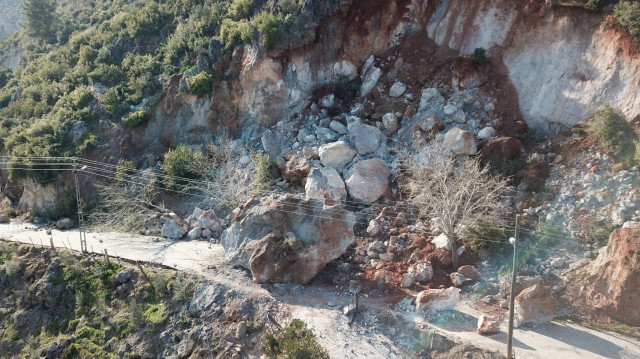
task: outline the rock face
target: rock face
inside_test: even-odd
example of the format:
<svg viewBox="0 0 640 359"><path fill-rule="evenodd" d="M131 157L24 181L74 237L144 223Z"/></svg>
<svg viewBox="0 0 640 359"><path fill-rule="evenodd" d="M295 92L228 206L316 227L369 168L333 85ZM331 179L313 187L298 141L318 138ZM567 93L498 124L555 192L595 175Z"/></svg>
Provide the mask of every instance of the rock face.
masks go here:
<svg viewBox="0 0 640 359"><path fill-rule="evenodd" d="M416 302L416 311L424 311L431 312L448 310L452 310L458 302L460 298L460 289L452 287L444 289L429 289L421 292L417 295Z"/></svg>
<svg viewBox="0 0 640 359"><path fill-rule="evenodd" d="M546 323L553 319L555 312L555 304L550 291L548 288L538 284L537 284L529 288L523 290L515 299L515 322L516 326L529 323Z"/></svg>
<svg viewBox="0 0 640 359"><path fill-rule="evenodd" d="M355 222L355 215L337 206L326 206L318 201L308 200L292 195L272 195L259 200L254 199L246 203L237 210L231 225L222 235L221 242L227 254L227 260L234 264L249 268L257 282L294 282L303 284L308 282L332 260L340 256L355 239L353 229Z"/></svg>
<svg viewBox="0 0 640 359"><path fill-rule="evenodd" d="M339 141L337 142L331 143L320 146L319 151L320 159L322 164L327 167L331 167L337 170L342 170L345 166L349 164L357 152L344 141Z"/></svg>
<svg viewBox="0 0 640 359"><path fill-rule="evenodd" d="M457 127L452 127L446 134L443 143L444 146L452 151L455 155L475 155L477 152L477 145L472 133L468 131L465 131Z"/></svg>
<svg viewBox="0 0 640 359"><path fill-rule="evenodd" d="M623 228L615 230L611 235L606 249L591 263L588 270L591 275L585 281L583 289L580 294L581 300L585 300L587 305L582 307L596 315L604 315L612 317L634 326L640 326L640 307L637 299L640 295L640 254L638 250L640 246L640 227L633 228Z"/></svg>
<svg viewBox="0 0 640 359"><path fill-rule="evenodd" d="M325 201L329 204L343 203L345 201L347 194L343 180L335 169L330 167L326 167L324 168L314 168L308 176L305 186L306 198L309 199L316 199Z"/></svg>
<svg viewBox="0 0 640 359"><path fill-rule="evenodd" d="M371 203L375 202L386 194L389 189L389 177L391 174L386 165L381 159L376 158L358 162L345 182L349 195L356 200Z"/></svg>

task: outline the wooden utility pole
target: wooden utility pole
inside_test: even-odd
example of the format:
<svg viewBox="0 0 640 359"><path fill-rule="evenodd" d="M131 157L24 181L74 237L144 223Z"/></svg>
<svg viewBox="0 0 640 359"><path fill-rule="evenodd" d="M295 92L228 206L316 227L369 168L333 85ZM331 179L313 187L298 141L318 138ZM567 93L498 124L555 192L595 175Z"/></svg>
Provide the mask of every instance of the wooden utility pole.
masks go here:
<svg viewBox="0 0 640 359"><path fill-rule="evenodd" d="M517 256L519 237L519 233L520 215L516 215L515 230L515 236L513 239L514 252L511 284L510 291L509 321L508 337L507 348L507 359L514 359L512 346L513 338L514 315L514 311L516 292L516 283L517 261Z"/></svg>

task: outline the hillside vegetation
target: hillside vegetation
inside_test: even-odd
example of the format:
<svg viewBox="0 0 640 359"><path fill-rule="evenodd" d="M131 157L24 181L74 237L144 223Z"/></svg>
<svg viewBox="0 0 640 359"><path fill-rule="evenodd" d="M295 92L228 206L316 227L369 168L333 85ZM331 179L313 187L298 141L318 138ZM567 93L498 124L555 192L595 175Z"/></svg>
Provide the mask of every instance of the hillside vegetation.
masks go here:
<svg viewBox="0 0 640 359"><path fill-rule="evenodd" d="M21 49L24 62L15 74L7 69L0 70L0 146L14 156L80 156L91 150L101 139L95 128L99 118L133 127L147 120L148 98L162 89L172 75L188 72L193 76L188 83L189 90L198 96L210 92L212 83L217 80L206 66L198 66L198 59L206 54L209 59L223 56L242 44L251 43L267 50L274 48L300 11L304 1L290 0L266 3L252 0L198 1L189 0L169 1L76 1L64 0L59 2L29 1L25 2L25 29L17 36L0 44L0 56L15 46ZM88 130L75 137L71 135L72 126L79 121L86 123ZM14 180L21 174L14 173Z"/></svg>

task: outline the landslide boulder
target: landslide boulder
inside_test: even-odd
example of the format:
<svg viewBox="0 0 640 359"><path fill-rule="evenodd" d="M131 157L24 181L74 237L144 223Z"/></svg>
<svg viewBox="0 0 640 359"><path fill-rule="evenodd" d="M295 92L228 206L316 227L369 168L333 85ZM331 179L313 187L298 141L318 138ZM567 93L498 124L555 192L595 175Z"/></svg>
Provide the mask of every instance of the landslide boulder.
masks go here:
<svg viewBox="0 0 640 359"><path fill-rule="evenodd" d="M273 195L259 199L253 199L234 211L234 217L231 225L222 235L221 242L226 252L227 260L232 263L250 269L255 280L260 283L271 282L292 282L306 284L332 260L339 257L355 239L353 229L355 222L355 215L338 205L330 206L325 205L320 201L287 194L288 195Z"/></svg>
<svg viewBox="0 0 640 359"><path fill-rule="evenodd" d="M516 326L529 323L545 323L550 321L555 316L555 303L548 288L539 284L537 284L529 288L525 289L515 297L515 308L514 306Z"/></svg>
<svg viewBox="0 0 640 359"><path fill-rule="evenodd" d="M615 230L611 235L606 249L588 266L588 278L583 282L580 295L581 299L586 302L582 309L598 316L602 315L609 316L634 326L640 326L640 307L638 300L640 296L640 225L632 228L623 228Z"/></svg>

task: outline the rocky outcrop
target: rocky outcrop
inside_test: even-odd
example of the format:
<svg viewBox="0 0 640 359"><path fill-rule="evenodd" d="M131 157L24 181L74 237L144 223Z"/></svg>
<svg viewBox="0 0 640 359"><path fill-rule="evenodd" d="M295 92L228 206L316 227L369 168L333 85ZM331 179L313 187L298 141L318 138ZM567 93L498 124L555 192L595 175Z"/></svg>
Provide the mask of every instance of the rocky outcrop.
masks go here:
<svg viewBox="0 0 640 359"><path fill-rule="evenodd" d="M640 254L638 250L640 246L640 226L617 229L611 235L607 246L596 259L588 266L589 276L584 282L577 283L582 287L580 293L581 300L586 303L579 308L599 317L603 315L615 318L631 325L640 326L640 308L637 299L640 295Z"/></svg>
<svg viewBox="0 0 640 359"><path fill-rule="evenodd" d="M553 319L555 312L555 303L548 288L542 285L537 284L524 290L516 296L514 309L515 313L515 325L518 326L525 324L546 323Z"/></svg>
<svg viewBox="0 0 640 359"><path fill-rule="evenodd" d="M332 260L340 256L355 239L353 231L356 216L338 206L327 206L316 200L308 200L292 195L273 195L260 199L253 199L234 211L234 217L231 225L222 235L221 242L227 254L227 260L233 264L242 266L250 269L257 282L284 282L307 283Z"/></svg>
<svg viewBox="0 0 640 359"><path fill-rule="evenodd" d="M33 179L29 178L22 181L22 185L24 190L17 206L25 213L29 211L46 211L52 209L56 202L57 197L59 194L54 185L42 185Z"/></svg>
<svg viewBox="0 0 640 359"><path fill-rule="evenodd" d="M389 178L391 173L387 168L385 162L377 158L358 162L348 176L347 180L345 181L348 193L353 199L369 203L373 203L385 195L389 189Z"/></svg>
<svg viewBox="0 0 640 359"><path fill-rule="evenodd" d="M640 113L640 97L632 95L640 91L640 58L630 50L628 35L600 25L603 20L601 14L584 10L564 9L531 5L531 2L450 0L428 5L426 1L417 2L413 8L414 21L427 31L429 38L437 43L459 51L464 54L472 53L475 48L493 49L500 51L510 79L517 92L522 114L528 125L545 134L556 133L591 117L593 109L604 103L610 103L632 119Z"/></svg>

